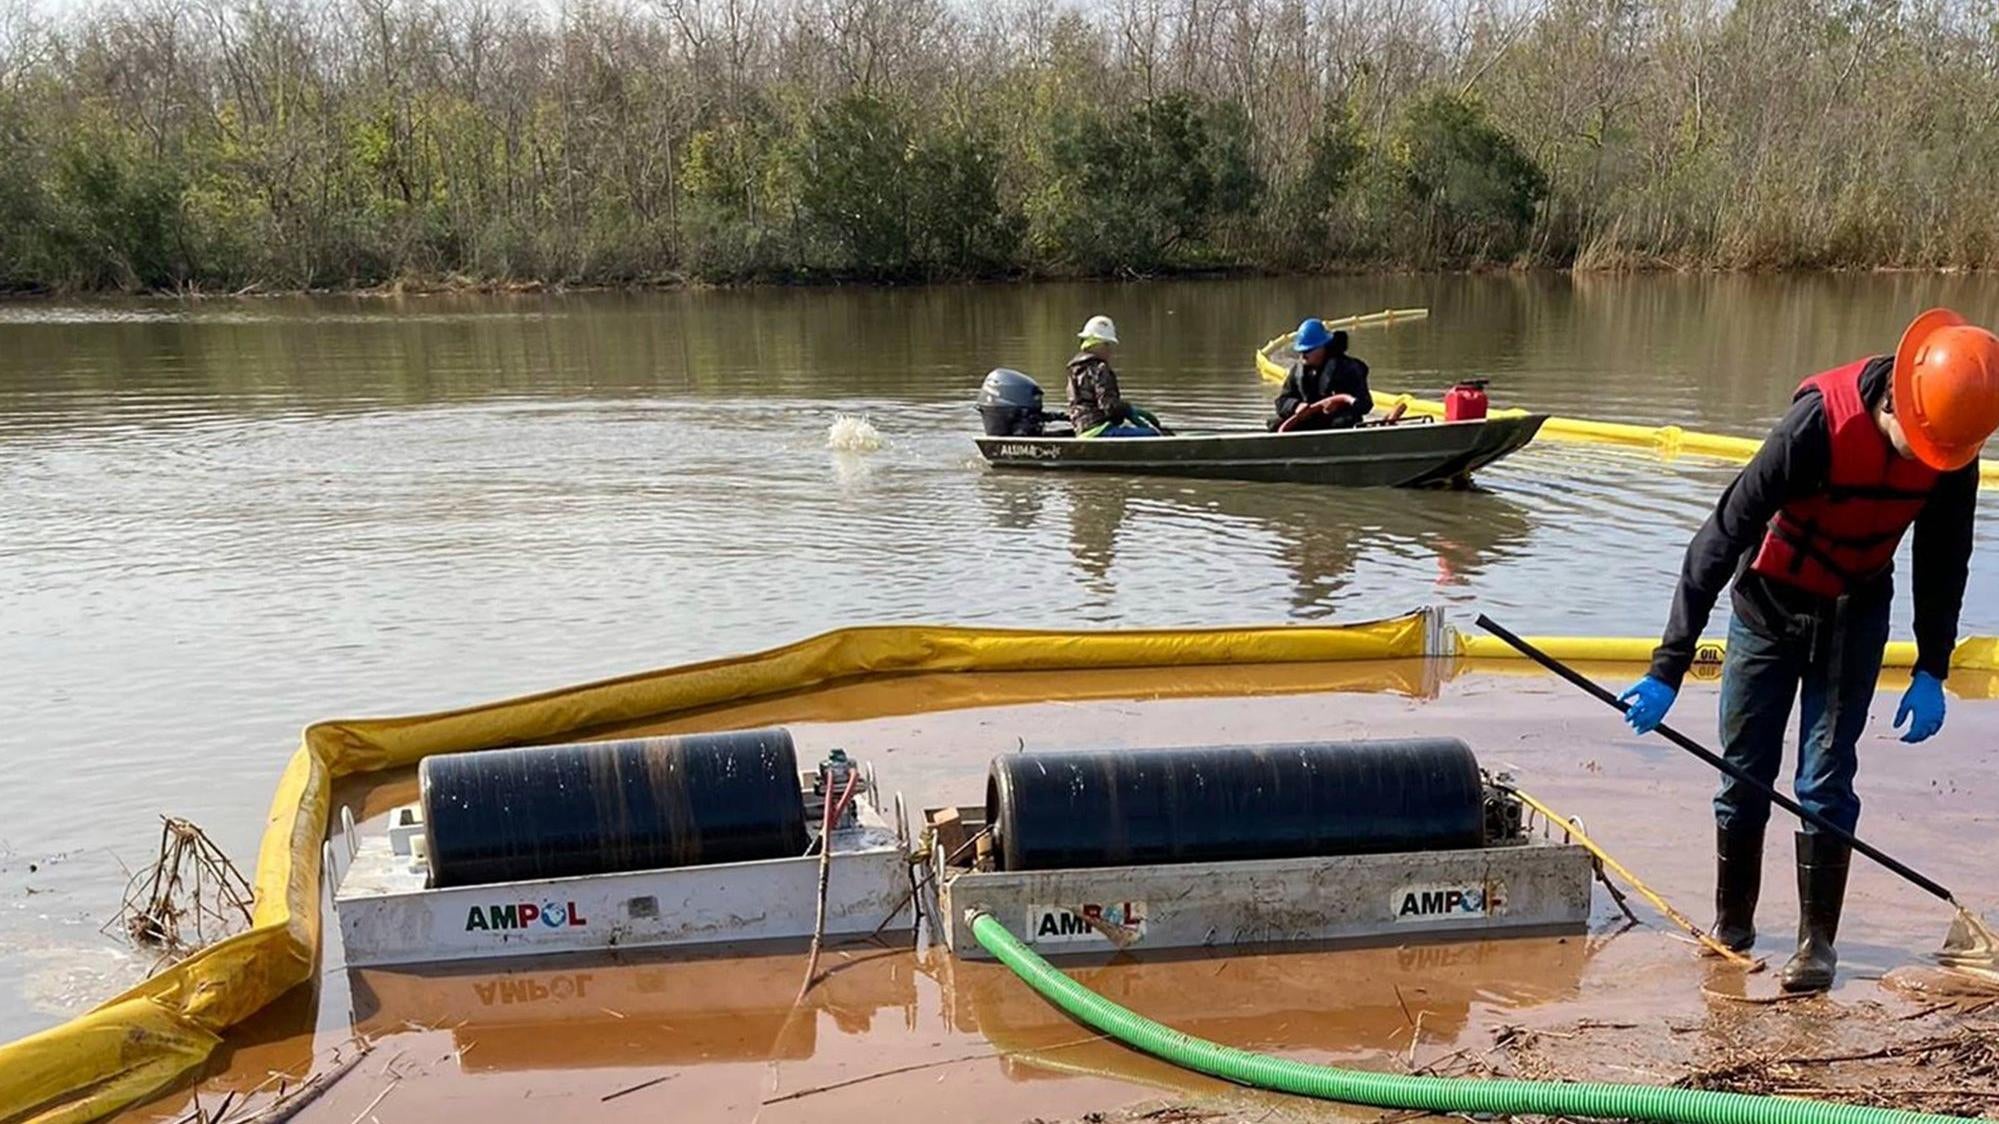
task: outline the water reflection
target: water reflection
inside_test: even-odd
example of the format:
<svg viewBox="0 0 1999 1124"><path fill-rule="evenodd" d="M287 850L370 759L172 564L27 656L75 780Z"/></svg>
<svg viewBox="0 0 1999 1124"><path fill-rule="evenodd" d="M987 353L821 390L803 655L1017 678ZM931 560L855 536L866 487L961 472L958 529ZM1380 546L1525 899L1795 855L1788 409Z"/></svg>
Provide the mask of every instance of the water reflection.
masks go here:
<svg viewBox="0 0 1999 1124"><path fill-rule="evenodd" d="M988 471L979 479L978 492L995 527L1014 532L1041 531L1051 505L1060 509L1073 570L1094 594L1107 598L1117 591L1112 571L1120 555L1171 550L1239 563L1273 562L1289 576L1289 601L1264 605L1265 615L1316 616L1348 601L1358 582L1357 570L1370 561L1399 567L1398 586L1416 586L1420 575L1436 588L1472 586L1490 569L1526 552L1536 521L1527 505L1489 490L1455 491L1348 490L1225 481L1182 482L1120 476L1033 476Z"/></svg>
<svg viewBox="0 0 1999 1124"><path fill-rule="evenodd" d="M1116 557L1119 538L1130 513L1132 489L1118 481L1090 479L1073 483L1069 488L1067 520L1070 554L1076 569L1087 578L1093 591L1106 595L1115 591L1108 580Z"/></svg>
<svg viewBox="0 0 1999 1124"><path fill-rule="evenodd" d="M1329 609L1354 585L1356 569L1365 558L1386 556L1409 566L1404 580L1432 570L1438 586L1466 585L1522 549L1534 526L1526 508L1500 494L1477 492L1411 492L1376 490L1328 494L1324 489L1251 487L1212 489L1202 494L1178 496L1177 503L1260 527L1275 538L1274 555L1293 578L1291 606L1294 616Z"/></svg>
<svg viewBox="0 0 1999 1124"><path fill-rule="evenodd" d="M839 1039L865 1035L878 1046L866 1068L880 1072L934 1048L934 1003L949 1029L1008 1058L1008 1076L1028 1081L1078 1072L1141 1080L1157 1065L1107 1041L1086 1042L1077 1025L998 964L959 960L942 949L849 948L800 1006L796 1001L803 958L792 948L672 954L574 955L498 964L349 971L355 1034L374 1041L417 1030L448 1031L461 1074L699 1065L815 1059ZM1456 1044L1482 1012L1515 1010L1574 998L1602 941L1577 936L1363 948L1115 957L1110 963L1063 965L1066 971L1097 994L1190 1034L1240 1046L1345 1058L1406 1049L1412 1031L1425 1043ZM925 976L937 990L918 989Z"/></svg>
<svg viewBox="0 0 1999 1124"><path fill-rule="evenodd" d="M465 1072L703 1064L809 1058L817 1052L821 1025L842 1036L866 1034L883 1015L905 1029L915 1026L917 993L906 953L867 948L834 963L802 1008L796 1006L805 956L763 949L679 954L574 955L499 964L487 962L455 967L378 968L350 970L354 1033L374 1039L415 1027L448 1028Z"/></svg>
<svg viewBox="0 0 1999 1124"><path fill-rule="evenodd" d="M1118 957L1095 966L1064 963L1064 970L1095 993L1186 1033L1249 1049L1300 1050L1343 1057L1405 1048L1419 1012L1423 1041L1456 1042L1479 1008L1517 1009L1556 1002L1578 995L1586 969L1603 942L1576 936L1405 945L1397 948L1354 948L1332 951L1194 952L1184 956ZM1004 1051L1044 1046L1075 1024L997 965L960 961L940 953L925 969L937 975L954 1026L979 1033Z"/></svg>

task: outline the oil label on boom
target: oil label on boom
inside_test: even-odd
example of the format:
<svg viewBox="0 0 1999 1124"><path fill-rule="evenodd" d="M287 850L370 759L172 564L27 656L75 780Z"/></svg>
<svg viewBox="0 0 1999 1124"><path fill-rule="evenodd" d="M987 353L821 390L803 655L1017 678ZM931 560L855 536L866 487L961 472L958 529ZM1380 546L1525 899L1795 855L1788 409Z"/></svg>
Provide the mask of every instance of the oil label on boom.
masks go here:
<svg viewBox="0 0 1999 1124"><path fill-rule="evenodd" d="M1030 943L1041 944L1082 942L1102 938L1121 948L1139 941L1145 936L1150 910L1143 900L1106 903L1086 903L1074 906L1032 904L1028 908L1026 931Z"/></svg>
<svg viewBox="0 0 1999 1124"><path fill-rule="evenodd" d="M1503 914L1507 908L1504 884L1493 882L1484 884L1437 884L1404 886L1392 893L1389 904L1391 916L1397 923L1442 920L1476 920Z"/></svg>
<svg viewBox="0 0 1999 1124"><path fill-rule="evenodd" d="M1712 681L1720 677L1726 651L1721 644L1713 642L1702 642L1697 647L1689 671L1693 678L1700 681Z"/></svg>

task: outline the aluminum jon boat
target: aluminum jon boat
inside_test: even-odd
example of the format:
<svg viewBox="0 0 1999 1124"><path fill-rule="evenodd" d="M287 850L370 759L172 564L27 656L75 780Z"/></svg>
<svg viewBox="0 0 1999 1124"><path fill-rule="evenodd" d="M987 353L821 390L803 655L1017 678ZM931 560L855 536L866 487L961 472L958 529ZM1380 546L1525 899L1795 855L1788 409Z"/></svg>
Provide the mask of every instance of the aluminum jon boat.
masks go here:
<svg viewBox="0 0 1999 1124"><path fill-rule="evenodd" d="M1527 446L1546 419L1545 414L1455 422L1405 422L1348 429L1277 434L1259 430L1177 433L1171 436L1080 439L1058 436L981 436L976 441L986 461L998 468L1049 471L1084 471L1373 487L1463 486L1473 473Z"/></svg>

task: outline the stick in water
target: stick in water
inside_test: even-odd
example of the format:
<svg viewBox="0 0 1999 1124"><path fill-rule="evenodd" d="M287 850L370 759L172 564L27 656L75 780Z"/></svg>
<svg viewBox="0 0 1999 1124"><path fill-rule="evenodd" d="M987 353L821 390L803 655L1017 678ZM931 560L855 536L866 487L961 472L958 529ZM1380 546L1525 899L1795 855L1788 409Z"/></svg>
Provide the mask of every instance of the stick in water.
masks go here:
<svg viewBox="0 0 1999 1124"><path fill-rule="evenodd" d="M818 874L815 924L806 973L794 1005L802 1001L815 981L823 942L830 877L831 839L834 827L848 802L853 796L860 777L857 769L849 772L848 779L836 800L829 784L825 795L823 824L820 840L820 862Z"/></svg>

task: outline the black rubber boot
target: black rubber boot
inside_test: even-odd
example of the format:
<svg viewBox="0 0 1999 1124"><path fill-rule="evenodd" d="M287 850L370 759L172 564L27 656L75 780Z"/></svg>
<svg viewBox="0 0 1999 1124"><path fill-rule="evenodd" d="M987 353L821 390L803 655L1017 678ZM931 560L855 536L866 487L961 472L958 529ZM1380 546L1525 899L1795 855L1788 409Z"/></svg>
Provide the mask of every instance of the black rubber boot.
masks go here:
<svg viewBox="0 0 1999 1124"><path fill-rule="evenodd" d="M1835 945L1849 873L1851 850L1846 843L1824 834L1802 833L1797 835L1797 871L1800 901L1799 943L1797 951L1784 968L1781 981L1784 990L1794 992L1825 991L1832 986L1837 964Z"/></svg>
<svg viewBox="0 0 1999 1124"><path fill-rule="evenodd" d="M1711 933L1717 941L1733 951L1744 952L1754 945L1756 937L1754 919L1760 895L1766 825L1759 824L1751 828L1717 827L1717 845L1716 920Z"/></svg>

